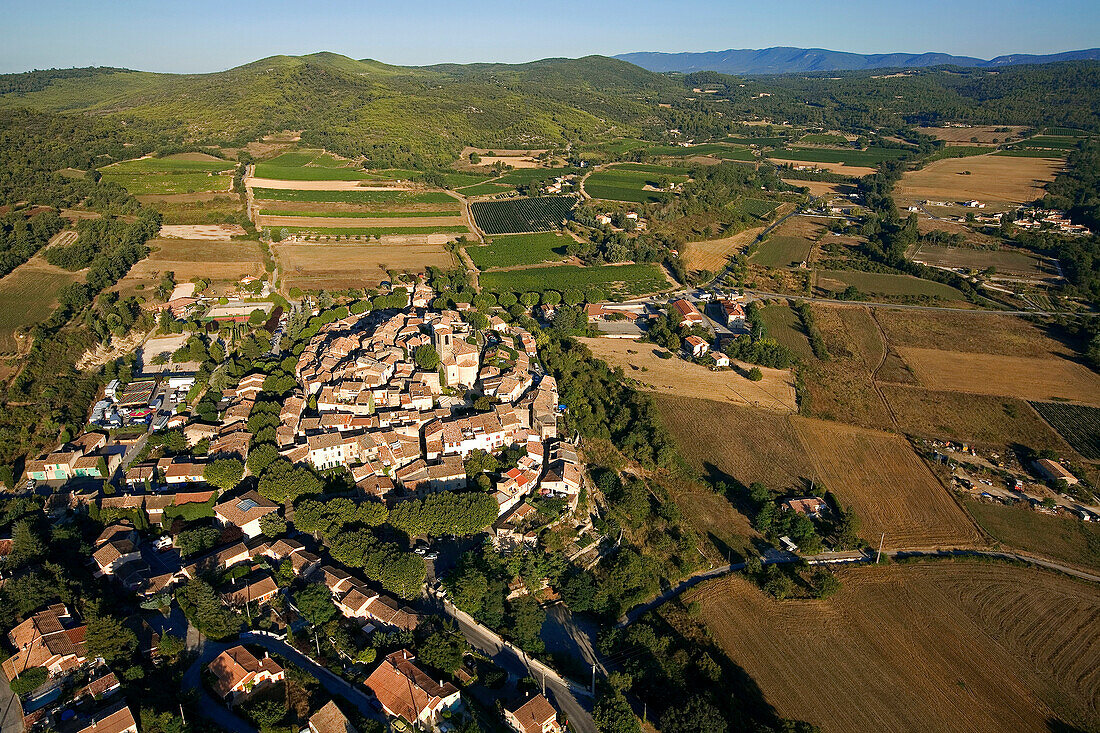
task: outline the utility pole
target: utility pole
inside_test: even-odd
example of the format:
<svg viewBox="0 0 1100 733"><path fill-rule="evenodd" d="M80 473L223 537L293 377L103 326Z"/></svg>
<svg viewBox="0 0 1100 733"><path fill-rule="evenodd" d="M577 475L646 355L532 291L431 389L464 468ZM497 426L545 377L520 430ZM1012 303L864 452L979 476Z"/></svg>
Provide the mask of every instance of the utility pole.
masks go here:
<svg viewBox="0 0 1100 733"><path fill-rule="evenodd" d="M185 726L186 725L186 721L183 708L182 703L180 703L181 722L183 722Z"/></svg>
<svg viewBox="0 0 1100 733"><path fill-rule="evenodd" d="M595 693L596 671L596 667L595 663L592 663L592 674L591 689L591 693L594 697Z"/></svg>
<svg viewBox="0 0 1100 733"><path fill-rule="evenodd" d="M883 532L880 538L880 543L876 557L876 564L880 563L885 532Z"/></svg>

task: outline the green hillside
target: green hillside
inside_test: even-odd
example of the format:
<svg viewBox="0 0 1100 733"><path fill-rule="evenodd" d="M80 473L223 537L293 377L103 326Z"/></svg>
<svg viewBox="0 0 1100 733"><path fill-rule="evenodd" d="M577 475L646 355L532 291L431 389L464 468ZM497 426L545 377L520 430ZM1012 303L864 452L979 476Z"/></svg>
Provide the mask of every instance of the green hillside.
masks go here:
<svg viewBox="0 0 1100 733"><path fill-rule="evenodd" d="M610 58L551 59L520 65L490 64L399 67L326 53L298 57L275 56L221 72L193 75L166 74L110 69L0 76L0 109L24 107L41 111L93 114L163 131L183 143L218 142L241 144L283 129L303 130L303 142L350 157L366 156L370 165L416 167L451 162L465 145L530 148L596 140L614 127L616 134L634 134L653 121L651 99L678 87L671 79Z"/></svg>

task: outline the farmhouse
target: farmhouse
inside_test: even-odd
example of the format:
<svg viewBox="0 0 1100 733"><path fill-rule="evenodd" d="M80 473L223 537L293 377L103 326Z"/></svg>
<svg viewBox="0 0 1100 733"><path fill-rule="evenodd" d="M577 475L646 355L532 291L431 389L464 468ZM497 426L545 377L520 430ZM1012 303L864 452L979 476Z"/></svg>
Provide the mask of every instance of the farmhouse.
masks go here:
<svg viewBox="0 0 1100 733"><path fill-rule="evenodd" d="M403 719L416 726L425 725L433 728L443 712L456 709L461 702L460 691L449 682L439 683L413 663L415 658L406 649L390 653L364 683L374 694L388 716Z"/></svg>
<svg viewBox="0 0 1100 733"><path fill-rule="evenodd" d="M829 509L824 500L819 497L808 497L806 498L800 498L788 499L781 502L780 506L786 511L793 511L797 513L816 518L820 516Z"/></svg>
<svg viewBox="0 0 1100 733"><path fill-rule="evenodd" d="M208 669L215 677L214 688L222 698L235 700L241 695L285 679L285 671L265 653L263 660L258 659L250 652L242 646L236 646L223 652L209 664Z"/></svg>
<svg viewBox="0 0 1100 733"><path fill-rule="evenodd" d="M695 358L699 358L705 355L709 350L709 345L705 339L692 335L684 339L684 349Z"/></svg>
<svg viewBox="0 0 1100 733"><path fill-rule="evenodd" d="M543 695L538 694L515 707L509 706L504 706L504 718L509 727L516 733L561 733L562 729L558 723L556 710Z"/></svg>

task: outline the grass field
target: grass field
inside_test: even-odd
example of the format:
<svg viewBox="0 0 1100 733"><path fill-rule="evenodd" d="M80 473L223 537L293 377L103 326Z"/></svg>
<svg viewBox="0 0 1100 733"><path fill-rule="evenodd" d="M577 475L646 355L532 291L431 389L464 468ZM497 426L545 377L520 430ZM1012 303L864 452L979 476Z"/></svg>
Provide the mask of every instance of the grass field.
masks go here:
<svg viewBox="0 0 1100 733"><path fill-rule="evenodd" d="M796 266L808 258L813 246L813 241L804 238L792 236L777 236L773 235L761 244L750 258L750 262L766 267L776 268L781 267Z"/></svg>
<svg viewBox="0 0 1100 733"><path fill-rule="evenodd" d="M655 292L668 287L668 282L662 274L658 266L646 264L586 266L565 265L506 271L494 271L482 273L479 278L482 289L492 292L539 292L550 289L557 290L577 289L582 290L592 287L599 287L607 291L624 295L639 295Z"/></svg>
<svg viewBox="0 0 1100 733"><path fill-rule="evenodd" d="M232 182L231 175L197 172L170 174L138 173L116 173L105 170L102 175L103 180L111 181L125 188L133 195L156 195L222 191L228 191Z"/></svg>
<svg viewBox="0 0 1100 733"><path fill-rule="evenodd" d="M798 315L787 304L772 304L764 307L760 312L766 327L768 336L775 339L781 344L785 346L801 359L808 361L815 360L813 352Z"/></svg>
<svg viewBox="0 0 1100 733"><path fill-rule="evenodd" d="M1026 445L1034 449L1050 449L1060 452L1066 451L1069 446L1036 413L1023 399L931 390L908 385L882 384L881 388L898 422L900 429L909 435L927 438L956 440L961 442L1002 448L1012 444Z"/></svg>
<svg viewBox="0 0 1100 733"><path fill-rule="evenodd" d="M883 531L886 535L885 546L892 548L936 547L981 544L981 538L969 519L905 440L897 435L818 420L795 418L795 428L804 449L814 466L818 481L835 493L842 503L850 504L860 518L864 536L878 538Z"/></svg>
<svg viewBox="0 0 1100 733"><path fill-rule="evenodd" d="M505 191L512 190L511 186L494 182L485 182L463 187L455 190L464 195L472 197L477 196L497 194Z"/></svg>
<svg viewBox="0 0 1100 733"><path fill-rule="evenodd" d="M1022 506L1010 506L997 503L987 503L967 499L964 503L970 513L984 530L999 541L1010 547L1039 554L1085 568L1100 570L1100 525L1082 522L1076 518L1072 518L1046 515Z"/></svg>
<svg viewBox="0 0 1100 733"><path fill-rule="evenodd" d="M931 266L983 270L989 267L994 267L998 273L1027 276L1040 276L1044 274L1056 274L1053 267L1045 268L1042 259L1030 253L1016 250L991 250L962 247L951 247L927 244L920 244L910 259Z"/></svg>
<svg viewBox="0 0 1100 733"><path fill-rule="evenodd" d="M492 238L491 244L480 246L474 244L466 247L466 251L477 267L483 270L493 268L532 264L562 260L566 257L565 248L572 240L568 237L550 232L525 235L500 235Z"/></svg>
<svg viewBox="0 0 1100 733"><path fill-rule="evenodd" d="M119 162L100 169L103 174L154 174L205 173L215 173L227 171L236 168L236 163L202 154L182 154L158 158L149 157Z"/></svg>
<svg viewBox="0 0 1100 733"><path fill-rule="evenodd" d="M835 292L841 291L852 285L862 292L872 295L891 296L929 296L948 301L962 301L966 299L961 292L947 285L906 275L867 272L852 270L817 270L817 285L824 290Z"/></svg>
<svg viewBox="0 0 1100 733"><path fill-rule="evenodd" d="M1002 157L1031 158L1062 162L1065 156L1065 152L1057 150L1025 148L1007 148L993 153L992 155Z"/></svg>
<svg viewBox="0 0 1100 733"><path fill-rule="evenodd" d="M59 291L68 284L84 279L83 271L71 272L47 263L40 253L0 279L0 355L17 353L18 345L14 334L17 329L46 320L57 305L56 298Z"/></svg>
<svg viewBox="0 0 1100 733"><path fill-rule="evenodd" d="M1047 423L1051 425L1075 450L1088 460L1100 461L1100 408L1061 403L1034 402L1030 404Z"/></svg>
<svg viewBox="0 0 1100 733"><path fill-rule="evenodd" d="M867 150L847 149L831 149L793 147L784 149L774 150L768 153L767 157L775 159L823 163L835 163L847 166L864 167L872 167L884 161L903 157L906 151L891 149L872 148Z"/></svg>
<svg viewBox="0 0 1100 733"><path fill-rule="evenodd" d="M1075 353L1068 347L1046 335L1039 327L1017 317L983 312L961 313L909 310L878 309L876 316L891 344L898 346L1030 357L1071 356Z"/></svg>
<svg viewBox="0 0 1100 733"><path fill-rule="evenodd" d="M787 139L779 137L739 137L729 136L728 141L735 144L756 146L761 147L775 146L782 145Z"/></svg>
<svg viewBox="0 0 1100 733"><path fill-rule="evenodd" d="M815 133L802 136L798 141L800 143L816 145L844 145L848 143L847 139L841 135L822 133Z"/></svg>
<svg viewBox="0 0 1100 733"><path fill-rule="evenodd" d="M971 143L974 137L978 139L974 142L991 144L995 141L1004 142L1008 137L1019 135L1025 128L1017 126L975 125L966 128L952 127L941 128L935 127L922 127L916 128L920 133L927 134L949 143Z"/></svg>
<svg viewBox="0 0 1100 733"><path fill-rule="evenodd" d="M1061 162L1047 159L1012 157L990 155L937 161L918 170L905 173L896 189L896 200L903 206L920 200L947 201L962 201L974 199L987 203L991 208L999 210L1031 201L1043 195L1043 186L1050 181L1061 167Z"/></svg>
<svg viewBox="0 0 1100 733"><path fill-rule="evenodd" d="M260 200L319 203L324 202L358 204L383 203L410 204L456 204L455 198L443 192L427 192L400 190L385 191L329 190L307 190L255 188L252 193L255 199Z"/></svg>
<svg viewBox="0 0 1100 733"><path fill-rule="evenodd" d="M509 185L528 185L534 181L561 176L575 171L573 167L551 168L536 167L532 168L515 169L508 171L493 180L492 182Z"/></svg>
<svg viewBox="0 0 1100 733"><path fill-rule="evenodd" d="M268 160L255 164L255 176L259 178L312 181L319 180L361 180L369 178L370 174L360 169L351 167L351 162L338 160L331 155L319 150L308 150L287 152Z"/></svg>
<svg viewBox="0 0 1100 733"><path fill-rule="evenodd" d="M672 157L709 156L720 158L726 160L738 160L749 161L754 159L751 151L744 147L732 144L722 143L704 143L685 147L681 146L658 145L647 148L645 152L650 155Z"/></svg>
<svg viewBox="0 0 1100 733"><path fill-rule="evenodd" d="M663 422L675 438L678 449L696 471L713 480L734 481L744 486L758 481L775 490L800 492L807 490L814 475L813 468L793 428L790 417L779 412L756 409L741 405L707 399L665 395L659 395L657 401Z"/></svg>
<svg viewBox="0 0 1100 733"><path fill-rule="evenodd" d="M143 201L143 205L154 209L161 213L165 224L216 224L237 221L243 217L244 209L239 197L235 195L215 195L211 194L200 200L188 201L171 201L158 197L153 200Z"/></svg>
<svg viewBox="0 0 1100 733"><path fill-rule="evenodd" d="M682 183L688 179L683 169L650 165L622 164L595 172L588 177L584 184L585 192L594 198L639 203L646 203L660 200L662 195L669 195L656 189L662 178L672 183ZM654 190L644 190L648 187Z"/></svg>
<svg viewBox="0 0 1100 733"><path fill-rule="evenodd" d="M816 324L821 332L831 356L830 362L810 362L804 373L809 400L804 409L811 415L873 428L892 429L890 416L871 379L871 374L883 360L885 349L879 329L867 308L859 307L835 307L816 304L812 308Z"/></svg>
<svg viewBox="0 0 1100 733"><path fill-rule="evenodd" d="M1042 732L1094 729L1100 709L1100 590L1062 576L1034 569L970 562L908 564L884 568L854 567L838 571L843 588L828 600L775 601L739 575L708 582L684 596L686 602L699 601L700 615L718 645L759 686L764 697L782 715L816 724L826 733L888 731L959 733Z"/></svg>
<svg viewBox="0 0 1100 733"><path fill-rule="evenodd" d="M1083 365L1064 359L982 354L899 346L898 351L922 385L931 389L969 392L979 394L1016 397L1038 401L1067 400L1100 406L1100 376Z"/></svg>
<svg viewBox="0 0 1100 733"><path fill-rule="evenodd" d="M388 278L387 269L404 271L423 272L429 265L446 269L454 266L454 258L440 245L398 244L343 244L335 245L280 243L273 246L282 284L286 287L297 287L305 290L362 288L376 285Z"/></svg>
<svg viewBox="0 0 1100 733"><path fill-rule="evenodd" d="M650 343L637 343L626 339L584 338L582 340L596 356L614 366L622 367L627 377L636 380L662 396L698 398L788 412L793 412L795 408L793 378L789 370L763 369L764 379L754 383L734 371L713 371L706 367L684 361L674 355L663 359L658 353L669 353Z"/></svg>

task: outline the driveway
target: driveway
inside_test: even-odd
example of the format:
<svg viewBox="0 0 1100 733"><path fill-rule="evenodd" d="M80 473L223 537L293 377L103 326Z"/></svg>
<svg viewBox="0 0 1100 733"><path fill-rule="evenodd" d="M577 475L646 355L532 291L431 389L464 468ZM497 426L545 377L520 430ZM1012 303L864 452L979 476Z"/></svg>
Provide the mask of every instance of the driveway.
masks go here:
<svg viewBox="0 0 1100 733"><path fill-rule="evenodd" d="M18 697L12 692L5 674L0 673L0 733L22 733L24 729L22 707Z"/></svg>

